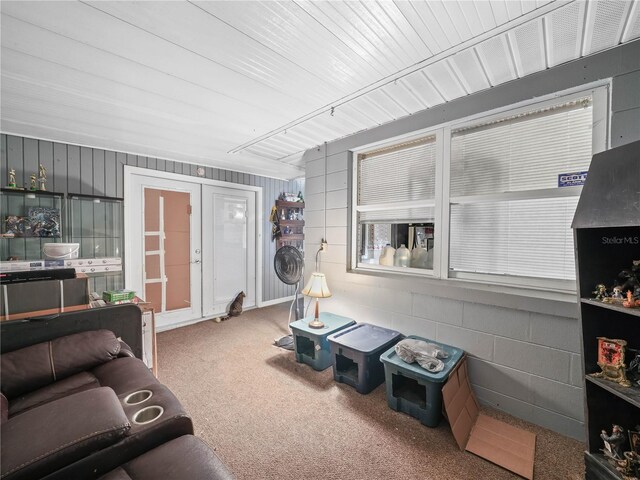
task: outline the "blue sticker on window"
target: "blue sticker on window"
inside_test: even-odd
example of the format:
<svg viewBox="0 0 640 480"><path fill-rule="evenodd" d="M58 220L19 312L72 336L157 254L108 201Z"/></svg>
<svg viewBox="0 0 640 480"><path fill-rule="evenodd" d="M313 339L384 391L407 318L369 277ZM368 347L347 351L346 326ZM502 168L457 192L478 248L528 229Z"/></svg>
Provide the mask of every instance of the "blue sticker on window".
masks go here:
<svg viewBox="0 0 640 480"><path fill-rule="evenodd" d="M558 187L580 186L584 185L588 171L583 172L565 173L558 175Z"/></svg>

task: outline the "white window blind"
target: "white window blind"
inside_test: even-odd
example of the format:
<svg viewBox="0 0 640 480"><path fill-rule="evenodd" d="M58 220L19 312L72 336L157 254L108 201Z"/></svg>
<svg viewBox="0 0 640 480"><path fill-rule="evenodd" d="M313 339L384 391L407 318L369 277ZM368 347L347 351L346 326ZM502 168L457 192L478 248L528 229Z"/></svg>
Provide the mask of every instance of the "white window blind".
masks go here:
<svg viewBox="0 0 640 480"><path fill-rule="evenodd" d="M364 206L391 203L421 201L435 198L435 136L428 136L420 139L358 155L358 206Z"/></svg>
<svg viewBox="0 0 640 480"><path fill-rule="evenodd" d="M450 248L449 269L453 271L571 280L575 279L573 240L570 225L579 196L566 196L558 186L558 174L587 171L592 155L592 106L590 98L583 98L561 105L452 132L451 146L450 215ZM520 200L508 195L514 192L531 192L545 189L543 194ZM482 198L491 194L491 201Z"/></svg>
<svg viewBox="0 0 640 480"><path fill-rule="evenodd" d="M558 174L587 170L592 157L592 107L590 99L583 99L542 112L536 112L492 124L453 132L451 144L451 197L553 188L558 186Z"/></svg>
<svg viewBox="0 0 640 480"><path fill-rule="evenodd" d="M573 246L573 233L570 225L577 205L578 197L456 205L451 205L450 269L456 271L570 280L575 278L575 270Z"/></svg>

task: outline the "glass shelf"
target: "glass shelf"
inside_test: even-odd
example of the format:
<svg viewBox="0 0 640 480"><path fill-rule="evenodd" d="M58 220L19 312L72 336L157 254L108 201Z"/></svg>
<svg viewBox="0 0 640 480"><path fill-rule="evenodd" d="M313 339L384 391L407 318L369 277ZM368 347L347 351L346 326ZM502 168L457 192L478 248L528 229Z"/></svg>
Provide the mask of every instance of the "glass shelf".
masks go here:
<svg viewBox="0 0 640 480"><path fill-rule="evenodd" d="M45 243L61 242L64 234L64 222L65 214L63 198L65 194L46 191L31 191L27 190L3 188L0 192L0 210L2 214L0 229L0 260L5 261L12 259L19 260L38 260L42 258L42 249Z"/></svg>

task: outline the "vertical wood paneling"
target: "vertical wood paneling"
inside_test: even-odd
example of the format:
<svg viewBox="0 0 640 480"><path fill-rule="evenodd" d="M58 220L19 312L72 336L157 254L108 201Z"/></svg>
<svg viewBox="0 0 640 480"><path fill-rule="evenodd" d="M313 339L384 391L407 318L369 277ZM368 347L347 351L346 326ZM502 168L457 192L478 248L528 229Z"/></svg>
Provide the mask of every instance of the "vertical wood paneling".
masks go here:
<svg viewBox="0 0 640 480"><path fill-rule="evenodd" d="M80 190L78 193L91 195L93 192L93 149L86 147L80 147Z"/></svg>
<svg viewBox="0 0 640 480"><path fill-rule="evenodd" d="M116 164L117 166L116 175L117 197L124 198L124 188L123 184L124 172L124 166L127 161L126 154L118 152L116 154Z"/></svg>
<svg viewBox="0 0 640 480"><path fill-rule="evenodd" d="M38 141L38 162L43 165L46 170L46 174L47 180L45 184L47 190L54 191L54 170L53 147L53 143L48 141Z"/></svg>
<svg viewBox="0 0 640 480"><path fill-rule="evenodd" d="M2 186L8 185L8 180L7 157L7 137L5 134L1 134L0 137L0 181Z"/></svg>
<svg viewBox="0 0 640 480"><path fill-rule="evenodd" d="M105 196L115 197L117 196L117 168L116 153L112 151L105 151L105 164L104 168L105 174Z"/></svg>
<svg viewBox="0 0 640 480"><path fill-rule="evenodd" d="M102 196L106 196L105 189L105 150L94 149L93 154L93 195Z"/></svg>
<svg viewBox="0 0 640 480"><path fill-rule="evenodd" d="M69 145L67 149L67 192L72 193L81 193L80 162L80 147Z"/></svg>
<svg viewBox="0 0 640 480"><path fill-rule="evenodd" d="M25 186L25 175L23 157L23 138L9 135L7 137L7 156L8 168L16 170L16 182L18 187L22 187ZM26 185L28 188L28 176Z"/></svg>
<svg viewBox="0 0 640 480"><path fill-rule="evenodd" d="M25 138L1 134L0 181L7 183L7 171L9 167L16 169L18 184L29 186L30 173L38 173L38 166L41 162L48 171L47 189L62 193L77 193L124 197L123 184L124 165L131 165L154 170L171 172L182 175L197 176L197 165L129 154ZM281 191L298 191L297 184L249 174L211 167L205 167L205 178L241 184L262 187L263 215L263 243L256 248L261 248L263 253L263 302L294 294L294 288L283 284L274 273L273 261L277 245L271 238L270 210ZM28 243L25 239L14 239L8 252L24 259L27 254L38 258L42 247L40 238ZM91 278L91 291L124 288L120 275ZM93 242L88 239L81 245L87 256L94 248ZM76 225L82 229L96 229L94 225Z"/></svg>
<svg viewBox="0 0 640 480"><path fill-rule="evenodd" d="M53 178L53 182L52 189L57 192L67 192L68 173L67 166L67 144L54 143L53 148L54 161L53 162L53 170L52 174Z"/></svg>
<svg viewBox="0 0 640 480"><path fill-rule="evenodd" d="M27 188L29 188L31 184L31 175L36 174L36 188L39 188L38 175L38 141L30 138L25 138L23 141L23 153L24 175Z"/></svg>

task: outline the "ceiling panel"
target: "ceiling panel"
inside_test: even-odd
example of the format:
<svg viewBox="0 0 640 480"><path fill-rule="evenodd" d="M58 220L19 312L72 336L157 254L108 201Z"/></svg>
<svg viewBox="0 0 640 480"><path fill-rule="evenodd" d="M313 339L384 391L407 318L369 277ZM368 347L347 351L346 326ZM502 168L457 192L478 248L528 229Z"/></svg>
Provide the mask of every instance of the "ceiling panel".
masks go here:
<svg viewBox="0 0 640 480"><path fill-rule="evenodd" d="M508 34L513 51L516 69L518 77L524 76L545 69L547 64L544 42L544 35L542 19L525 24L510 31Z"/></svg>
<svg viewBox="0 0 640 480"><path fill-rule="evenodd" d="M454 55L450 60L450 64L457 74L458 77L462 82L469 93L473 93L490 87L488 78L482 67L481 62L475 50L476 49L468 49Z"/></svg>
<svg viewBox="0 0 640 480"><path fill-rule="evenodd" d="M255 1L43 2L1 2L1 129L6 132L286 178L299 175L304 150L580 57L640 37L640 15L637 1L575 0L439 0Z"/></svg>
<svg viewBox="0 0 640 480"><path fill-rule="evenodd" d="M625 31L623 34L622 42L626 42L632 40L632 39L640 37L640 2L633 2L629 17Z"/></svg>
<svg viewBox="0 0 640 480"><path fill-rule="evenodd" d="M555 11L544 18L547 30L548 40L548 52L549 66L551 67L580 57L583 34L584 17L586 2L578 1Z"/></svg>
<svg viewBox="0 0 640 480"><path fill-rule="evenodd" d="M426 76L444 99L448 101L464 96L466 93L463 87L454 74L449 66L446 62L438 62L426 68L423 71Z"/></svg>
<svg viewBox="0 0 640 480"><path fill-rule="evenodd" d="M631 4L631 1L616 0L618 1L602 1L587 3L587 18L585 27L584 40L583 55L587 55L617 45L620 41Z"/></svg>
<svg viewBox="0 0 640 480"><path fill-rule="evenodd" d="M491 38L479 45L476 50L484 66L492 86L494 86L516 78L516 74L509 47L507 35L502 35Z"/></svg>

